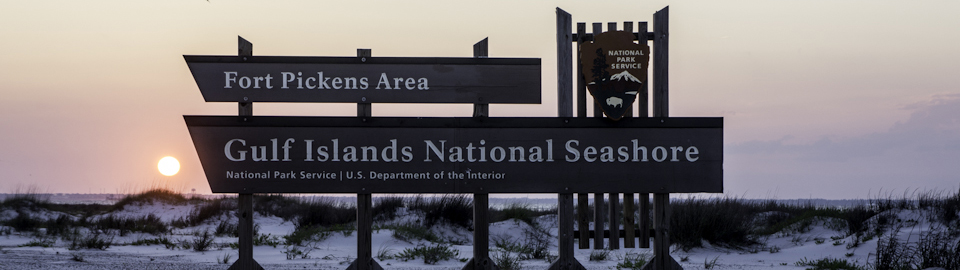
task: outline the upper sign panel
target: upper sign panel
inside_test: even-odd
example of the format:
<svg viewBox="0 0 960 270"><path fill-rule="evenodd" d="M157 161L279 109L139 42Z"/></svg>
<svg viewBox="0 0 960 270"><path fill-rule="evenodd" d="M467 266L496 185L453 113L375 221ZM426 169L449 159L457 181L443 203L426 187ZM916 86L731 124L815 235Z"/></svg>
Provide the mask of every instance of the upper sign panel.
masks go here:
<svg viewBox="0 0 960 270"><path fill-rule="evenodd" d="M223 56L183 56L206 102L333 102L356 103L494 103L541 104L541 60L536 58L474 58L328 57Z"/></svg>

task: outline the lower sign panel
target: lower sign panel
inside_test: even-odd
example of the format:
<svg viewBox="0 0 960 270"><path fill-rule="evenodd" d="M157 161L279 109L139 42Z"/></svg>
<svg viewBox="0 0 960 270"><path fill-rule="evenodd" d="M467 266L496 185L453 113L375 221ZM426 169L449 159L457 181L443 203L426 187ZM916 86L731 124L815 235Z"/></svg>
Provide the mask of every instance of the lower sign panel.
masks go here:
<svg viewBox="0 0 960 270"><path fill-rule="evenodd" d="M236 116L184 116L212 191L216 193L531 193L620 192L682 193L723 191L722 169L723 153L721 118L701 118L625 119L615 122L604 119L538 118L373 118L313 117L247 117L246 121Z"/></svg>

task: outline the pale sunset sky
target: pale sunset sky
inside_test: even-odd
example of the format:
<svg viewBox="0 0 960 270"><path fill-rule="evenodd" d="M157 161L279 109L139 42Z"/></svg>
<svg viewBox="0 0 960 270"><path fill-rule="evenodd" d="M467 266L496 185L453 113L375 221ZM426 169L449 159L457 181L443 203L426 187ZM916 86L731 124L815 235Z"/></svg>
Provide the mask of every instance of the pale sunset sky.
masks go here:
<svg viewBox="0 0 960 270"><path fill-rule="evenodd" d="M491 116L556 116L556 6L572 14L573 22L652 21L653 12L670 5L670 114L679 117L724 117L724 171L725 195L752 198L811 198L850 199L923 190L957 191L960 186L960 5L958 1L318 1L239 1L213 0L115 1L5 1L0 7L0 141L0 194L29 184L51 193L135 192L157 185L185 191L210 192L182 115L236 115L236 103L205 103L181 55L236 55L238 34L254 43L253 55L302 56L355 56L357 48L371 48L373 56L471 57L473 44L489 36L489 56L542 58L542 101L541 105L492 105ZM355 104L324 104L256 103L254 115L355 116ZM411 105L373 104L373 116L471 116L472 105ZM170 177L159 174L156 163L164 156L175 156L182 164L181 172Z"/></svg>

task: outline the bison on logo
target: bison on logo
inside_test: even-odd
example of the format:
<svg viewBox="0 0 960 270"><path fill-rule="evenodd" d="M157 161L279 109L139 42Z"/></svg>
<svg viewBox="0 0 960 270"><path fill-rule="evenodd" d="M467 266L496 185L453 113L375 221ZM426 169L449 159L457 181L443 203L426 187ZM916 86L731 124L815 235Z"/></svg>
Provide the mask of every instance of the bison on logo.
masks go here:
<svg viewBox="0 0 960 270"><path fill-rule="evenodd" d="M587 87L596 102L594 106L599 106L609 119L618 120L625 116L626 111L631 109L638 92L646 82L649 59L649 45L634 43L634 33L622 31L611 31L596 35L593 42L583 43L580 49L580 56L583 64L581 72L583 77L587 83Z"/></svg>

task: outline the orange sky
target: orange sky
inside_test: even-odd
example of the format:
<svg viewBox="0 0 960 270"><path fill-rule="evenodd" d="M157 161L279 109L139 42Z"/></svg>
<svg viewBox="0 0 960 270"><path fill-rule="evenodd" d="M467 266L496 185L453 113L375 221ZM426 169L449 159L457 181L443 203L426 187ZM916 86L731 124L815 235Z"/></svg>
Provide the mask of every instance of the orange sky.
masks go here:
<svg viewBox="0 0 960 270"><path fill-rule="evenodd" d="M727 194L750 197L807 198L865 198L883 190L929 189L956 190L960 184L960 170L955 164L960 154L960 45L960 2L931 0L921 4L892 1L530 1L356 1L344 3L320 1L89 1L18 1L4 4L0 12L0 127L0 192L10 192L16 185L35 185L48 192L130 192L156 185L210 192L181 115L188 114L236 114L236 104L204 103L181 55L235 55L237 34L253 42L255 55L318 56L354 56L357 48L372 48L374 56L419 56L470 57L474 43L489 36L491 57L542 57L543 105L491 105L492 116L555 116L555 6L569 11L576 22L651 21L653 12L669 4L671 15L671 115L676 116L725 116L725 179ZM255 104L256 115L354 115L353 104ZM470 116L471 105L373 105L374 116ZM155 162L168 154L181 160L183 170L174 177L161 176Z"/></svg>

